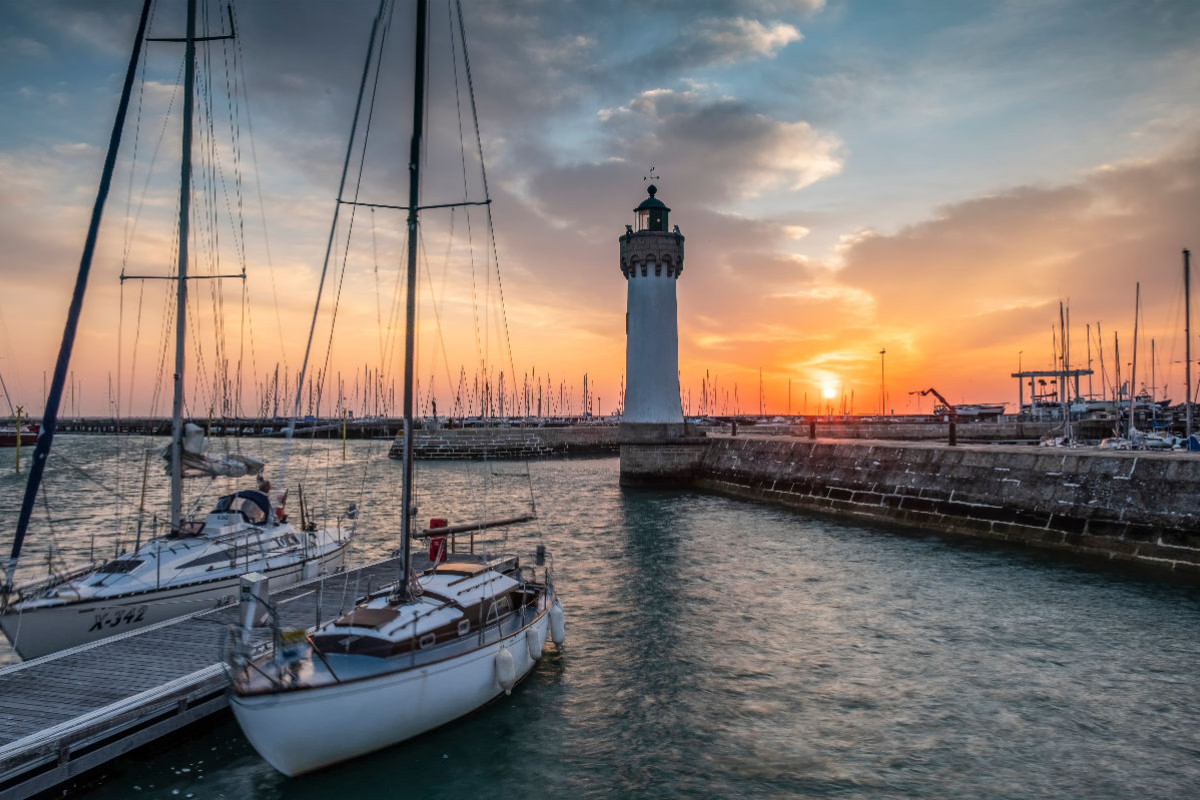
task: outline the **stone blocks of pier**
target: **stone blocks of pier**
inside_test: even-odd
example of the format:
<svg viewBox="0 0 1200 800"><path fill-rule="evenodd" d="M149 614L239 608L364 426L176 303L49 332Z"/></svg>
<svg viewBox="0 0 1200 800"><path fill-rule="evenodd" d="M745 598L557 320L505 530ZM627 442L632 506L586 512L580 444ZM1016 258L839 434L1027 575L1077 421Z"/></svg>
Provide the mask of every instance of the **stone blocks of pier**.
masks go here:
<svg viewBox="0 0 1200 800"><path fill-rule="evenodd" d="M1076 449L999 446L949 446L923 443L797 440L786 438L712 438L696 474L695 486L733 495L768 500L793 507L897 524L902 526L1046 548L1114 560L1200 577L1200 456L1182 453L1139 453Z"/></svg>
<svg viewBox="0 0 1200 800"><path fill-rule="evenodd" d="M414 432L414 457L421 460L524 459L559 456L605 454L615 454L618 448L618 431L615 425L585 425L566 427L501 427L419 430ZM403 458L403 438L398 434L389 451L391 458Z"/></svg>
<svg viewBox="0 0 1200 800"><path fill-rule="evenodd" d="M620 482L622 486L662 488L690 486L695 480L707 448L708 439L704 436L692 434L686 423L623 423L620 427Z"/></svg>
<svg viewBox="0 0 1200 800"><path fill-rule="evenodd" d="M921 441L947 442L949 435L948 422L915 422L896 419L865 421L853 418L844 421L836 418L832 421L822 420L816 422L816 433L819 438ZM997 422L960 422L956 429L959 441L1038 441L1044 434L1062 434L1062 422L1005 421ZM793 436L808 437L810 432L809 423L790 426L788 430ZM1111 434L1112 422L1107 422L1108 429L1099 431L1097 438Z"/></svg>

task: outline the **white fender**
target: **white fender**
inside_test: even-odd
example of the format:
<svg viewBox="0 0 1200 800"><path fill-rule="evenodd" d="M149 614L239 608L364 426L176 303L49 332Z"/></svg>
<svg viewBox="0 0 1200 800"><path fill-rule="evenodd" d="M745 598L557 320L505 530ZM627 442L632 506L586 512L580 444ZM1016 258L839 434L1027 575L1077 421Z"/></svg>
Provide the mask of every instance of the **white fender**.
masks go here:
<svg viewBox="0 0 1200 800"><path fill-rule="evenodd" d="M562 604L557 597L550 608L550 622L551 638L556 646L561 647L565 641L565 616Z"/></svg>
<svg viewBox="0 0 1200 800"><path fill-rule="evenodd" d="M501 645L496 654L495 659L496 679L498 683L504 690L506 695L510 694L516 682L515 663L512 655L505 646Z"/></svg>
<svg viewBox="0 0 1200 800"><path fill-rule="evenodd" d="M543 654L544 638L544 634L540 639L538 636L536 626L529 626L526 631L526 644L529 657L535 661L539 660Z"/></svg>

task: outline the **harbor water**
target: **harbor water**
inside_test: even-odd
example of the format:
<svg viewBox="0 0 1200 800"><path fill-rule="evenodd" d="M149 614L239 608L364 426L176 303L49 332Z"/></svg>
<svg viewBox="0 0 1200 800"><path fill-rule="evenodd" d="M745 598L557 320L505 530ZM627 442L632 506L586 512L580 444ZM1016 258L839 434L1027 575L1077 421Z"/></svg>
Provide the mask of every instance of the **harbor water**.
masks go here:
<svg viewBox="0 0 1200 800"><path fill-rule="evenodd" d="M705 494L621 490L614 458L523 462L419 464L419 517L465 522L526 510L532 487L539 522L495 533L491 546L528 556L539 539L548 545L567 612L568 640L561 652L548 643L545 658L509 698L414 741L299 779L283 778L257 757L228 714L177 742L116 761L87 796L96 798L557 797L573 798L883 798L1200 797L1200 590L1015 549L984 547L878 528ZM147 444L161 450L164 439L63 436L56 445L45 505L39 503L23 575L45 573L47 545L54 541L57 563L115 550L114 532L129 546L136 534ZM296 514L299 484L319 521L334 522L352 501L361 509L354 562L383 556L393 549L400 469L379 440L342 442L297 443L284 482L275 477L284 444L256 439L242 448L269 461L268 472ZM144 536L152 513L164 516L165 477L154 451L146 485ZM0 475L0 524L11 534L24 480ZM228 489L225 483L206 487L200 509ZM312 736L337 735L313 719Z"/></svg>

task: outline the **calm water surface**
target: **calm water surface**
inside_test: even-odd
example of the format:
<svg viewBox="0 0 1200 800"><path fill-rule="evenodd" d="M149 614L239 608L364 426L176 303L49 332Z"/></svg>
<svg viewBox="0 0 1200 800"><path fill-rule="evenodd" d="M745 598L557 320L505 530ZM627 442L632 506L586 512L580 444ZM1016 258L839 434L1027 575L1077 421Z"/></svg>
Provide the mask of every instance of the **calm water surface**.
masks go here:
<svg viewBox="0 0 1200 800"><path fill-rule="evenodd" d="M646 797L1183 798L1200 796L1200 593L1195 589L1092 569L1020 551L963 546L696 493L621 491L616 459L538 461L529 465L543 536L553 554L568 614L568 643L560 654L549 649L531 677L506 700L422 738L306 778L286 780L257 757L230 718L161 753L120 761L90 797L233 798L424 797ZM141 489L142 440L65 436L50 484L53 538L41 508L28 575L38 572L51 537L63 554L87 556L95 529L110 549L117 527L129 536ZM344 462L340 443L297 446L287 485L302 481L321 514L333 517L352 499L365 509L356 560L382 554L393 545L385 533L397 506L399 465L383 457L387 442L351 442ZM524 509L530 486L523 463L428 464L421 467L420 515L467 520ZM0 522L11 532L23 479L0 477ZM509 530L507 549L526 554L538 538L535 528ZM280 442L254 442L245 451L279 461ZM147 506L161 510L161 487L150 485ZM337 735L313 719L313 736ZM201 506L225 488L213 486Z"/></svg>

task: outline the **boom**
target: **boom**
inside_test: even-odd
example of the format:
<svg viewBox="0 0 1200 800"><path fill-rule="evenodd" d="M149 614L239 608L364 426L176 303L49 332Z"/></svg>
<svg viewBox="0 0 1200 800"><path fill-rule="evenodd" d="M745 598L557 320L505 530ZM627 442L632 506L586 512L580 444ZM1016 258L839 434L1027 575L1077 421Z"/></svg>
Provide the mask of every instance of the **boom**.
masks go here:
<svg viewBox="0 0 1200 800"><path fill-rule="evenodd" d="M957 414L956 407L952 404L933 387L923 390L909 392L910 395L919 395L924 396L932 394L945 406L949 413L951 422L957 422Z"/></svg>

